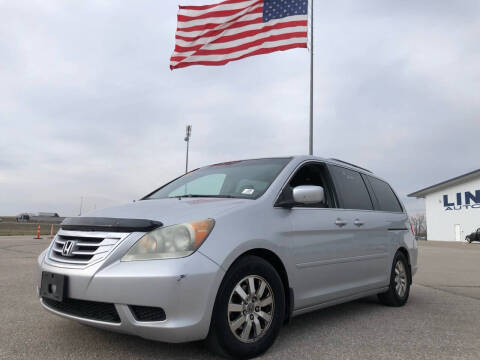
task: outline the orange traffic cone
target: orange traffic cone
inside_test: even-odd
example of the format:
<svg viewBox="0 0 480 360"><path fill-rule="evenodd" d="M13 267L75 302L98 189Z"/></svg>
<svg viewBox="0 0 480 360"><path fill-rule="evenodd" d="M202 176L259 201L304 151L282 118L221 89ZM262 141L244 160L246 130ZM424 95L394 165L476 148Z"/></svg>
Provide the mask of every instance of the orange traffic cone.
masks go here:
<svg viewBox="0 0 480 360"><path fill-rule="evenodd" d="M41 228L40 224L38 224L36 237L33 239L41 239L40 235L41 229Z"/></svg>

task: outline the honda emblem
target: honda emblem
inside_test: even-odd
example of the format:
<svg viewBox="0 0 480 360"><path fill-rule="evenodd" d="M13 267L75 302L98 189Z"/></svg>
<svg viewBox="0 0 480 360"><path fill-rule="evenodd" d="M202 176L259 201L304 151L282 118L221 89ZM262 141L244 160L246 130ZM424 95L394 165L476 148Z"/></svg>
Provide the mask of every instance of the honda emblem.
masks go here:
<svg viewBox="0 0 480 360"><path fill-rule="evenodd" d="M73 256L73 252L76 246L76 244L77 242L73 240L69 240L65 242L62 249L62 255L66 257L71 257Z"/></svg>

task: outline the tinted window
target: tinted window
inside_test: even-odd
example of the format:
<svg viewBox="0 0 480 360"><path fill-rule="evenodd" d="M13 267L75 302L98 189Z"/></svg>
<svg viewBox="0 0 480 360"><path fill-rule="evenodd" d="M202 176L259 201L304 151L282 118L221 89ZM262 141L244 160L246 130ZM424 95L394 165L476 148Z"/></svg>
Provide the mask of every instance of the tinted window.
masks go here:
<svg viewBox="0 0 480 360"><path fill-rule="evenodd" d="M367 177L373 189L374 193L378 203L379 210L383 211L396 212L404 212L396 196L390 186L385 182L367 175Z"/></svg>
<svg viewBox="0 0 480 360"><path fill-rule="evenodd" d="M361 176L358 172L348 169L332 165L329 165L329 169L332 175L338 197L342 208L351 209L358 209L373 210L373 206L365 184Z"/></svg>

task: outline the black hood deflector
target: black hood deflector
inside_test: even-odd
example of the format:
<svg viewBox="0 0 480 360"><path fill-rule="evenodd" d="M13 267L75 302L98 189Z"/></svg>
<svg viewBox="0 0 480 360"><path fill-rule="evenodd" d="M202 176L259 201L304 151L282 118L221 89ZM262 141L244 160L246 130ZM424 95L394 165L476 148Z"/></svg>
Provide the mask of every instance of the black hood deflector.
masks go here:
<svg viewBox="0 0 480 360"><path fill-rule="evenodd" d="M116 218L94 217L71 217L65 219L61 224L61 228L64 230L91 231L120 232L147 232L163 226L162 222L144 219L128 219Z"/></svg>

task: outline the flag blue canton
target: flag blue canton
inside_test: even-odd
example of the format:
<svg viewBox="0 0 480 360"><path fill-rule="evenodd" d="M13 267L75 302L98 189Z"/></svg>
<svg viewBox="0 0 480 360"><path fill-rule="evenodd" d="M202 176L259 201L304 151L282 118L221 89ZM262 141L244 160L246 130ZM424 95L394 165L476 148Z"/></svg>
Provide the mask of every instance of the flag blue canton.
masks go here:
<svg viewBox="0 0 480 360"><path fill-rule="evenodd" d="M267 22L274 19L278 19L290 16L301 15L307 15L308 11L308 0L264 0L263 15L263 22Z"/></svg>

